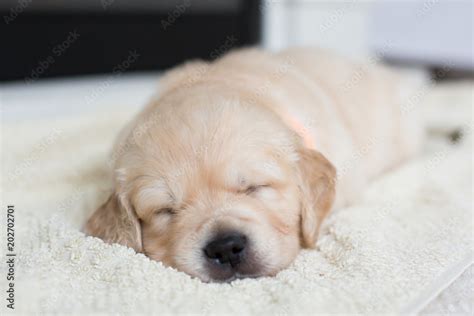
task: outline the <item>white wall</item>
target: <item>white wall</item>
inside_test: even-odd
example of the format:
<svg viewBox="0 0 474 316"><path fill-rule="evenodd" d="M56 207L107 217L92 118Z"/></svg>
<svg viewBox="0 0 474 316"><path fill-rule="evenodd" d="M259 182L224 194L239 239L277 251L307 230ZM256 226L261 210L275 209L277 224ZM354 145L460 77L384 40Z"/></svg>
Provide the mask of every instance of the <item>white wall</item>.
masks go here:
<svg viewBox="0 0 474 316"><path fill-rule="evenodd" d="M368 40L369 30L369 17L375 1L321 1L315 0L311 1L297 0L266 0L263 5L264 15L264 46L271 50L278 50L288 46L301 45L317 46L331 49L343 54L355 57L366 57L369 52Z"/></svg>
<svg viewBox="0 0 474 316"><path fill-rule="evenodd" d="M473 0L354 0L264 0L262 7L264 15L264 46L271 50L278 50L290 46L317 46L327 48L354 58L363 59L374 53L389 58L422 65L430 65L443 66L448 63L451 68L474 70L473 29Z"/></svg>

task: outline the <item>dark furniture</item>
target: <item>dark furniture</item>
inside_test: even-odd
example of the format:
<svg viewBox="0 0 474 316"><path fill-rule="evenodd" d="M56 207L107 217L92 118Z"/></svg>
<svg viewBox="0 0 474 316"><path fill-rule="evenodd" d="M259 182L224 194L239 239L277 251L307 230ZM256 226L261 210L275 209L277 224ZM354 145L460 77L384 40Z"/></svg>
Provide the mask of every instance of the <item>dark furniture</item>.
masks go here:
<svg viewBox="0 0 474 316"><path fill-rule="evenodd" d="M165 69L191 58L211 59L232 47L252 45L259 43L261 32L261 18L260 1L246 0L176 0L153 1L147 0L136 0L132 1L118 0L47 1L8 0L0 3L0 15L3 19L0 28L1 47L0 52L0 80L24 80L32 83L38 78L112 72L117 71L117 67L124 71ZM133 59L133 54L139 56Z"/></svg>

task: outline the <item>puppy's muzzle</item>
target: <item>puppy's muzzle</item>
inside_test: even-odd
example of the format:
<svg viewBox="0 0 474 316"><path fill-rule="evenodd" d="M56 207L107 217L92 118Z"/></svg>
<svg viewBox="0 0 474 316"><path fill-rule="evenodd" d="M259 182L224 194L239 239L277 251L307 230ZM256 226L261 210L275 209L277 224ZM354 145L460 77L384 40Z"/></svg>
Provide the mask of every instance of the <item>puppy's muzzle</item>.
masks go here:
<svg viewBox="0 0 474 316"><path fill-rule="evenodd" d="M247 240L246 236L241 234L234 233L232 234L222 235L215 238L205 246L204 251L206 256L215 263L224 266L229 265L233 268L235 268L242 262L245 250L247 244Z"/></svg>
<svg viewBox="0 0 474 316"><path fill-rule="evenodd" d="M232 232L227 231L216 234L206 245L203 249L203 255L205 259L208 272L211 279L221 281L229 281L238 278L257 276L261 266L255 261L255 257L252 253L249 238L245 235L234 231Z"/></svg>

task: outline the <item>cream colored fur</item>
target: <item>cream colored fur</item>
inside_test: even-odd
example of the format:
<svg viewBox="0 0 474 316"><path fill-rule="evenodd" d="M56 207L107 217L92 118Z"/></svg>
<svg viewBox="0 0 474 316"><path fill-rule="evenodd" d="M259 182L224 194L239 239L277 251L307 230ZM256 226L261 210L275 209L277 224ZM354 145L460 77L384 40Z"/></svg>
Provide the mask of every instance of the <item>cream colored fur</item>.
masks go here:
<svg viewBox="0 0 474 316"><path fill-rule="evenodd" d="M326 52L314 49L292 49L274 54L255 49L233 51L213 63L191 62L167 72L162 80L160 93L120 135L112 155L112 165L115 171L115 191L88 221L86 228L87 234L128 246L168 265L205 280L230 280L234 278L273 275L290 264L300 249L314 247L321 223L331 209L349 205L361 197L369 181L417 153L421 137L421 126L414 113L404 114L401 102L402 77L389 69L374 65L366 68ZM245 257L234 274L218 272L203 252L204 247L221 231L234 231L244 234L249 241Z"/></svg>

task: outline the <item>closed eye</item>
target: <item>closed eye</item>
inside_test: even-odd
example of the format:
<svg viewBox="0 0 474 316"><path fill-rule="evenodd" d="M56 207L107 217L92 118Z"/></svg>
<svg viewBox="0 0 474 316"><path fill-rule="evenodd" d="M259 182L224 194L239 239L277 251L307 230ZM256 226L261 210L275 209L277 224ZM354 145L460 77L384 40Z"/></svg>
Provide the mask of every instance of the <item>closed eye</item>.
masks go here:
<svg viewBox="0 0 474 316"><path fill-rule="evenodd" d="M169 215L173 215L177 214L177 211L175 209L171 208L162 208L155 211L156 216L157 215L162 215L164 214Z"/></svg>
<svg viewBox="0 0 474 316"><path fill-rule="evenodd" d="M247 187L244 191L245 194L249 195L255 193L260 190L264 188L267 188L271 186L267 184L263 184L265 185L252 185Z"/></svg>

